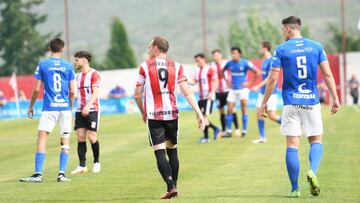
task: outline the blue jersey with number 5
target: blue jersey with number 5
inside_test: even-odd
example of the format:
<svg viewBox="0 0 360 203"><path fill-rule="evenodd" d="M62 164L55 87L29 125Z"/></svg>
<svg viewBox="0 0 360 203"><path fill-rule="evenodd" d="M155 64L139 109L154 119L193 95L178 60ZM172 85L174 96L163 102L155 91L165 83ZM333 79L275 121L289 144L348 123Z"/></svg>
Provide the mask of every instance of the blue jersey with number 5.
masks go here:
<svg viewBox="0 0 360 203"><path fill-rule="evenodd" d="M326 54L321 44L315 41L304 38L292 38L287 41L276 48L272 61L272 68L281 67L283 68L283 78L282 93L284 105L314 105L319 103L319 99L317 87L317 79L318 65L322 62L327 60Z"/></svg>
<svg viewBox="0 0 360 203"><path fill-rule="evenodd" d="M50 58L40 62L37 67L34 76L36 79L42 81L44 89L43 107L43 111L61 111L70 110L69 93L69 85L70 81L75 79L75 75L72 64L65 60L60 58Z"/></svg>

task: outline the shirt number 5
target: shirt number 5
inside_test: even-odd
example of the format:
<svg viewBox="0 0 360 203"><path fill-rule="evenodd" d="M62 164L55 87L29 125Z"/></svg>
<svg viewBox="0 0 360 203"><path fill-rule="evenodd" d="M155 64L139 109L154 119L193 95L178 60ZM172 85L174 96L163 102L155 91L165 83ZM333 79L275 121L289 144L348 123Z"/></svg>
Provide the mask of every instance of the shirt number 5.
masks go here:
<svg viewBox="0 0 360 203"><path fill-rule="evenodd" d="M296 57L298 72L298 76L300 79L304 79L307 78L307 73L306 60L306 56L300 56Z"/></svg>

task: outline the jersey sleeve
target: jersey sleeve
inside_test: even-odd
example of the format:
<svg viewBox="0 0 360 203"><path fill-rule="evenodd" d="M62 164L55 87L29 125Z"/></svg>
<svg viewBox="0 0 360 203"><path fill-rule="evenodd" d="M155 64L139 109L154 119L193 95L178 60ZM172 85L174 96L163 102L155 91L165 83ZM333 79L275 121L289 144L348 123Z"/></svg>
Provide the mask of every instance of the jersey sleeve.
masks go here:
<svg viewBox="0 0 360 203"><path fill-rule="evenodd" d="M34 78L36 78L38 80L42 81L41 66L40 62L36 68L35 72L34 73Z"/></svg>
<svg viewBox="0 0 360 203"><path fill-rule="evenodd" d="M177 82L178 84L184 81L187 81L187 79L185 75L184 76L183 67L184 66L180 65L177 78Z"/></svg>
<svg viewBox="0 0 360 203"><path fill-rule="evenodd" d="M318 64L322 63L324 61L328 60L327 57L326 53L323 47L321 46L319 50L319 53Z"/></svg>
<svg viewBox="0 0 360 203"><path fill-rule="evenodd" d="M270 69L274 68L278 68L282 67L281 58L281 54L278 49L279 48L275 49L273 56L272 55L271 65Z"/></svg>
<svg viewBox="0 0 360 203"><path fill-rule="evenodd" d="M146 76L144 68L141 66L140 66L139 70L139 74L138 79L136 85L136 86L140 86L145 84L146 78Z"/></svg>
<svg viewBox="0 0 360 203"><path fill-rule="evenodd" d="M100 87L101 79L100 75L99 73L95 71L92 75L91 78L91 86L94 87Z"/></svg>
<svg viewBox="0 0 360 203"><path fill-rule="evenodd" d="M253 68L254 70L255 66L251 61L247 61L247 65L246 65L248 69L252 70Z"/></svg>
<svg viewBox="0 0 360 203"><path fill-rule="evenodd" d="M226 70L230 69L230 65L231 67L230 62L229 60L228 63L227 61L224 67L225 71Z"/></svg>

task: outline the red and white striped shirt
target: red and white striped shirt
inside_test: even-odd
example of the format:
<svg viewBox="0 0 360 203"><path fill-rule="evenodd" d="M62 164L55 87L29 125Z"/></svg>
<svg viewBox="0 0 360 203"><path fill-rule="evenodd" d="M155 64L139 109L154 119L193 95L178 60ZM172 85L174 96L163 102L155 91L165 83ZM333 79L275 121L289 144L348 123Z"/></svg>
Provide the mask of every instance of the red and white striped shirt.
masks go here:
<svg viewBox="0 0 360 203"><path fill-rule="evenodd" d="M78 95L78 99L77 112L81 112L85 106L90 100L91 96L93 92L93 87L100 87L100 85L101 79L99 73L94 69L92 69L86 73L82 73L82 72L77 74L77 79ZM99 98L97 98L97 99L90 107L90 111L99 111Z"/></svg>
<svg viewBox="0 0 360 203"><path fill-rule="evenodd" d="M174 120L178 118L177 95L177 89L179 83L187 80L183 72L183 68L180 64L169 59L164 59L154 58L146 61L141 64L139 70L139 77L137 82L137 86L144 85L145 95L145 99L144 106L146 114L148 119L159 120Z"/></svg>
<svg viewBox="0 0 360 203"><path fill-rule="evenodd" d="M204 99L208 99L208 96L211 91L212 91L213 85L213 80L217 78L216 70L212 67L209 64L202 68L198 67L197 68L195 74L195 80L199 85L199 92L200 100Z"/></svg>
<svg viewBox="0 0 360 203"><path fill-rule="evenodd" d="M227 62L226 60L222 60L221 63L218 63L214 62L210 65L215 68L217 73L218 77L219 84L217 89L216 92L219 93L224 93L229 91L229 87L227 82L226 81L227 80L231 80L231 74L230 70L228 70L224 73L225 77L225 78L222 77L222 73L221 73L223 69ZM226 80L225 79L226 77Z"/></svg>

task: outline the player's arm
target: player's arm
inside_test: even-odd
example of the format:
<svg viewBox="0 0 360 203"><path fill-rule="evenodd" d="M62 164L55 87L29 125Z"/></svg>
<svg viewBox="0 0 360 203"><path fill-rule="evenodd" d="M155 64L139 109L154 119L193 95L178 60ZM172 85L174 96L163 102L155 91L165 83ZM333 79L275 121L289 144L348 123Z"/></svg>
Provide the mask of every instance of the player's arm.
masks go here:
<svg viewBox="0 0 360 203"><path fill-rule="evenodd" d="M134 97L137 105L139 109L143 119L144 123L146 123L147 118L146 113L143 106L142 95L144 87L144 84L137 84L136 89L135 87L135 92Z"/></svg>
<svg viewBox="0 0 360 203"><path fill-rule="evenodd" d="M217 76L216 76L212 78L212 82L213 80L211 90L209 93L209 98L207 99L212 100L213 100L215 95L215 92L219 84L219 81Z"/></svg>
<svg viewBox="0 0 360 203"><path fill-rule="evenodd" d="M266 78L252 88L253 91L257 91L261 88L266 85L269 77Z"/></svg>
<svg viewBox="0 0 360 203"><path fill-rule="evenodd" d="M30 101L30 102L27 113L29 118L32 119L34 114L33 106L36 101L38 97L41 86L41 80L35 79L36 80L34 88L32 94Z"/></svg>
<svg viewBox="0 0 360 203"><path fill-rule="evenodd" d="M280 68L281 67L273 67L270 72L268 77L268 81L266 87L266 88L262 102L261 106L262 112L262 114L265 118L266 116L266 114L265 114L267 110L266 107L267 102L276 86L277 81L279 76Z"/></svg>
<svg viewBox="0 0 360 203"><path fill-rule="evenodd" d="M202 130L204 130L205 126L205 121L197 103L196 99L194 95L187 85L188 84L184 81L183 81L179 83L179 85L180 89L186 99L195 112L197 116L199 127Z"/></svg>
<svg viewBox="0 0 360 203"><path fill-rule="evenodd" d="M331 111L332 114L335 114L338 110L340 106L340 104L336 89L336 84L332 73L330 67L329 62L326 60L320 63L320 69L322 73L323 77L331 95L334 103L333 103Z"/></svg>
<svg viewBox="0 0 360 203"><path fill-rule="evenodd" d="M250 71L254 73L254 77L252 79L249 83L243 83L243 86L248 87L246 86L250 86L255 83L258 78L259 77L261 73L259 69L255 66L254 65L251 69L250 67Z"/></svg>
<svg viewBox="0 0 360 203"><path fill-rule="evenodd" d="M70 86L69 94L70 106L71 111L73 108L75 98L76 84L75 80L71 80L69 84Z"/></svg>

